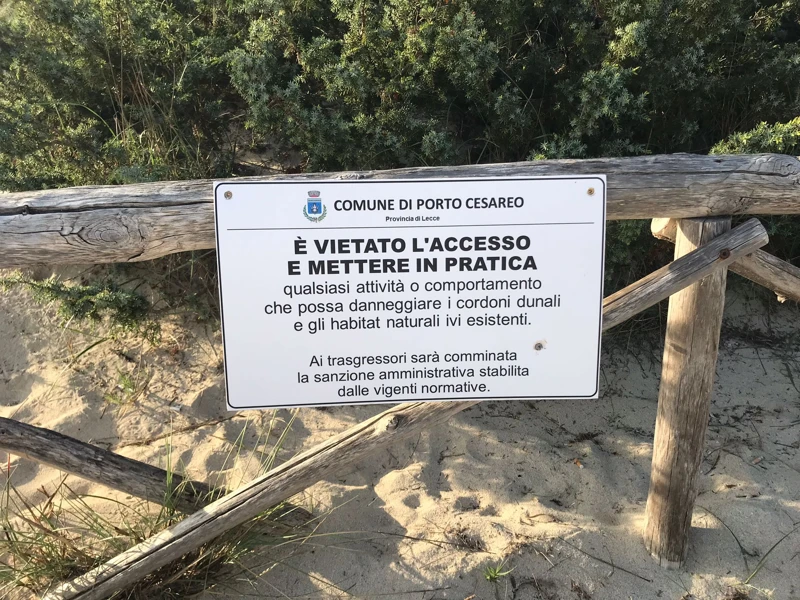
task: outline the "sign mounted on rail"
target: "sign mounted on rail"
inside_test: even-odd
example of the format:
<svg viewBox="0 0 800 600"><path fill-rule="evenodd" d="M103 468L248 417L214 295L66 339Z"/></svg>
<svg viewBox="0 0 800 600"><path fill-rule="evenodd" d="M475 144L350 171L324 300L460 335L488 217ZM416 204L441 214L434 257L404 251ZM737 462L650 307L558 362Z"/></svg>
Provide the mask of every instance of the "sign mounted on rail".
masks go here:
<svg viewBox="0 0 800 600"><path fill-rule="evenodd" d="M228 408L233 409L377 403L427 400L597 398L602 310L606 183L604 175L574 177L395 180L226 182L215 184L215 214Z"/></svg>

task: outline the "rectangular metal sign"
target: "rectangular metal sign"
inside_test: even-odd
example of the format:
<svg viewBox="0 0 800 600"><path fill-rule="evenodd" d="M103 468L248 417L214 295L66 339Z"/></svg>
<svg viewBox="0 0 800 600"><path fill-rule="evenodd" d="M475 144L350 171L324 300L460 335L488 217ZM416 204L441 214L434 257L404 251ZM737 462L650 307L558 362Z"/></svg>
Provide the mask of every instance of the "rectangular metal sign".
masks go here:
<svg viewBox="0 0 800 600"><path fill-rule="evenodd" d="M474 179L226 182L215 184L215 208L227 397L229 409L376 403L425 400L494 399L597 398L602 307L606 184L604 175L563 178L488 178Z"/></svg>

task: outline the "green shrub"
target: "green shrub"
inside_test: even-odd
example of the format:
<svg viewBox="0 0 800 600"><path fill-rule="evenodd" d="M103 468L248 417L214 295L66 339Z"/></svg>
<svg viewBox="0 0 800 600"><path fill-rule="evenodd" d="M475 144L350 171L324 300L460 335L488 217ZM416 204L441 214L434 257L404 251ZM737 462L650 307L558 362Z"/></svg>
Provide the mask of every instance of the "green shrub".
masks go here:
<svg viewBox="0 0 800 600"><path fill-rule="evenodd" d="M772 125L762 122L754 129L746 132L734 133L726 139L716 144L711 150L712 154L776 153L796 156L800 155L800 116L786 123L776 123Z"/></svg>
<svg viewBox="0 0 800 600"><path fill-rule="evenodd" d="M736 133L716 144L712 150L712 154L769 153L778 153L796 156L800 155L800 116L786 123L767 124L762 122L751 131ZM780 257L800 265L800 220L799 216L777 215L770 215L761 218L770 237L769 250Z"/></svg>
<svg viewBox="0 0 800 600"><path fill-rule="evenodd" d="M43 280L32 279L19 273L14 273L9 276L0 278L0 290L8 290L17 287L25 288L31 292L35 300L43 303L54 302L57 306L58 313L65 322L95 321L99 321L104 317L108 317L111 327L124 332L131 332L139 334L153 343L158 343L160 336L160 325L151 319L151 304L145 297L135 291L123 289L111 280L98 280L83 284L67 284L54 276Z"/></svg>
<svg viewBox="0 0 800 600"><path fill-rule="evenodd" d="M295 170L343 170L679 152L797 152L800 76L800 3L784 1L728 0L563 0L523 2L512 0L159 0L7 0L0 4L0 189L15 190L71 185L224 176L235 173L235 151L244 145L269 152ZM656 254L643 223L609 227L609 286L614 287L643 268L642 257ZM788 259L798 254L787 245L777 245ZM781 237L785 220L777 220L776 237Z"/></svg>
<svg viewBox="0 0 800 600"><path fill-rule="evenodd" d="M762 4L749 0L644 1L516 2L511 0L333 1L245 0L241 6L251 20L246 40L229 54L231 79L248 106L248 124L259 138L302 152L310 169L345 169L504 161L540 158L622 155L684 151L707 152L715 142L764 120L782 120L798 114L800 7L791 1Z"/></svg>
<svg viewBox="0 0 800 600"><path fill-rule="evenodd" d="M229 174L231 167L231 148L227 141L230 123L235 110L222 56L233 47L235 36L224 5L217 2L134 0L13 0L0 15L0 189L15 190L99 183L122 183L175 178L191 178Z"/></svg>
<svg viewBox="0 0 800 600"><path fill-rule="evenodd" d="M800 26L800 6L795 2L758 3L753 0L623 1L405 0L211 0L203 3L190 0L6 0L0 12L0 188L9 190L83 184L227 175L234 171L233 154L238 146L254 144L302 156L300 168L311 170L392 167L688 151L703 152L737 132L750 130L762 122L783 122L800 115Z"/></svg>

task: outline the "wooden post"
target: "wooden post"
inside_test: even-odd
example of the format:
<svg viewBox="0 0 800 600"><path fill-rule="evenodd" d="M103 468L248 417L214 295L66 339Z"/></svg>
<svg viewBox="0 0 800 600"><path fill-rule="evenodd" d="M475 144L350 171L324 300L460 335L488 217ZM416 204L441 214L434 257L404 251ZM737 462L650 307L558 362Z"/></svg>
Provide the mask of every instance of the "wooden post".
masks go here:
<svg viewBox="0 0 800 600"><path fill-rule="evenodd" d="M670 299L654 443L650 486L646 510L644 542L651 555L667 568L678 568L687 557L688 537L698 485L698 474L709 415L712 387L716 364L725 296L727 267L723 267L696 283L673 295ZM675 252L676 259L709 242L730 228L730 218L710 218L706 219L685 219L678 221ZM720 253L721 260L729 257L724 248Z"/></svg>

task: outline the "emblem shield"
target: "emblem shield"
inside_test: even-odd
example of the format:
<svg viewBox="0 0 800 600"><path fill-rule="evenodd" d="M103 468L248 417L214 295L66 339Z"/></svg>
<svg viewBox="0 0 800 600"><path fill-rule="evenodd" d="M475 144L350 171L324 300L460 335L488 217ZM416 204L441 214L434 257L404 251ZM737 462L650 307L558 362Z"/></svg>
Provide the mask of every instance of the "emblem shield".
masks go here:
<svg viewBox="0 0 800 600"><path fill-rule="evenodd" d="M309 215L320 215L322 212L322 200L318 198L307 198L307 211Z"/></svg>

